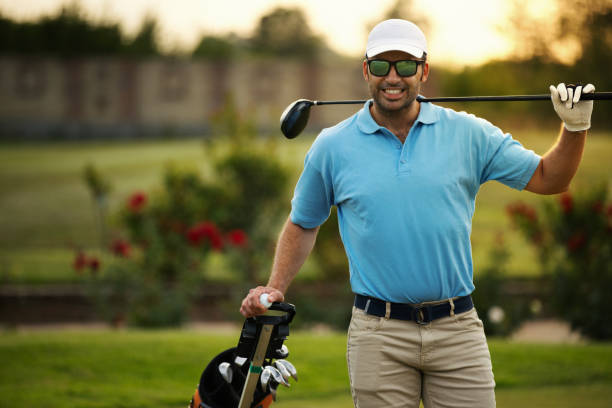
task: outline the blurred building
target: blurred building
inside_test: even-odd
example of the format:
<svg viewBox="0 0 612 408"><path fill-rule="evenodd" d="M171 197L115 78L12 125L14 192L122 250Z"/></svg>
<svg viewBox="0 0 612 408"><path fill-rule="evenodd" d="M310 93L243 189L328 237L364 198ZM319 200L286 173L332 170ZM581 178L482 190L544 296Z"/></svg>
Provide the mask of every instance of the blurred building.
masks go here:
<svg viewBox="0 0 612 408"><path fill-rule="evenodd" d="M19 57L1 56L0 61L0 139L72 139L145 137L202 135L210 131L210 118L224 106L230 94L241 113L254 120L260 129L278 132L280 114L289 103L300 98L327 100L334 99L364 99L368 91L362 77L360 62L306 63L268 58L214 62L199 60L158 59L142 60L113 58L59 59L39 57ZM315 130L333 124L359 109L359 105L313 109L309 129Z"/></svg>

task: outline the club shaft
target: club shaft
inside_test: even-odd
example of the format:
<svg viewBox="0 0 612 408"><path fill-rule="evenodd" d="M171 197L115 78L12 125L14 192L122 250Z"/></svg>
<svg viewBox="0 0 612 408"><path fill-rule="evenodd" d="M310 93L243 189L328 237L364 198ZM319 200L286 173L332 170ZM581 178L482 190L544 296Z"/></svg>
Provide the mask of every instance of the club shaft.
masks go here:
<svg viewBox="0 0 612 408"><path fill-rule="evenodd" d="M417 99L422 102L475 102L498 101L550 101L550 94L539 94L535 95L516 95L494 96L473 96L451 97L418 97ZM612 100L612 92L597 92L595 93L590 93L582 94L580 100ZM364 104L367 100L342 100L338 101L313 101L313 105L352 104Z"/></svg>

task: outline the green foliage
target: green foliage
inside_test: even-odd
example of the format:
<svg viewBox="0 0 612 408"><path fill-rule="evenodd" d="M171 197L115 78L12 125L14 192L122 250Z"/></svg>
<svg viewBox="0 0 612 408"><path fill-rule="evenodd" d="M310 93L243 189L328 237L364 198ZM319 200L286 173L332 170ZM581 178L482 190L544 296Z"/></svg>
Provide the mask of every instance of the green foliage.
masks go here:
<svg viewBox="0 0 612 408"><path fill-rule="evenodd" d="M524 1L515 1L513 10L504 27L504 33L511 36L517 46L514 55L499 61L492 61L478 67L467 67L459 72L445 72L440 75L442 92L450 95L547 94L549 85L555 85L561 82L579 84L593 83L600 92L612 89L612 77L609 73L612 62L612 3L607 0L557 0L549 12L537 17L530 15ZM503 120L510 115L539 122L558 121L550 105L539 102L523 102L516 104L504 104L503 111L498 104L459 105L459 108L484 116L493 121ZM595 103L592 121L594 127L612 127L612 119L603 103ZM434 73L437 67L432 67ZM575 56L571 51L575 49Z"/></svg>
<svg viewBox="0 0 612 408"><path fill-rule="evenodd" d="M74 5L62 8L57 15L42 18L35 22L17 22L0 16L0 52L5 53L34 54L54 54L65 57L77 55L103 55L119 53L122 47L122 36L118 23L95 23L87 21L78 5Z"/></svg>
<svg viewBox="0 0 612 408"><path fill-rule="evenodd" d="M321 39L313 34L312 31L302 10L298 8L287 8L279 7L260 18L259 22L251 39L251 48L257 53L268 55L297 57L310 59L316 56L319 51L323 48L323 43Z"/></svg>
<svg viewBox="0 0 612 408"><path fill-rule="evenodd" d="M71 57L85 55L122 55L143 56L160 55L157 36L157 21L151 17L146 17L140 30L134 38L130 40L123 33L118 22L95 22L88 19L76 2L70 5L62 7L56 15L50 16L44 16L35 21L18 22L0 15L0 53L11 54L49 54L61 57Z"/></svg>
<svg viewBox="0 0 612 408"><path fill-rule="evenodd" d="M204 35L201 39L192 52L192 56L196 58L201 58L219 60L227 60L232 59L235 55L239 46L237 38L233 36L222 36Z"/></svg>
<svg viewBox="0 0 612 408"><path fill-rule="evenodd" d="M342 241L339 232L337 210L335 206L331 211L328 219L321 227L317 235L317 239L312 253L320 266L323 279L327 281L347 281L349 278L349 269L348 262Z"/></svg>
<svg viewBox="0 0 612 408"><path fill-rule="evenodd" d="M507 265L510 253L504 240L503 235L499 234L495 243L491 246L489 254L489 263L487 267L483 268L475 279L475 290L472 295L475 306L484 325L486 335L506 336L519 326L522 321L528 317L530 313L528 305L523 300L509 296L503 289L508 278Z"/></svg>
<svg viewBox="0 0 612 408"><path fill-rule="evenodd" d="M125 54L139 57L160 55L158 40L158 24L155 18L151 16L147 16L142 23L141 27L135 37L130 41L126 41L126 43L122 50Z"/></svg>
<svg viewBox="0 0 612 408"><path fill-rule="evenodd" d="M287 170L270 154L270 150L256 142L254 129L238 116L236 108L231 103L219 115L219 129L225 130L229 144L221 137L206 143L206 148L211 150L210 177L204 177L198 172L167 166L161 187L152 195L136 190L115 217L130 239L115 238L110 247L115 258L102 267L99 258L78 252L73 265L81 273L90 270L92 292L107 319L147 327L178 325L185 319L188 306L204 276L207 256L211 251L222 252L241 279L252 285L257 283L259 273L270 261L279 223L286 213L283 202L288 178ZM90 165L85 169L85 180L95 198L109 189L97 170Z"/></svg>
<svg viewBox="0 0 612 408"><path fill-rule="evenodd" d="M92 195L95 200L104 200L109 193L111 189L109 182L103 178L99 171L91 164L89 164L85 167L84 174L85 181Z"/></svg>
<svg viewBox="0 0 612 408"><path fill-rule="evenodd" d="M601 186L577 195L566 193L560 195L558 204L545 203L539 215L534 208L520 203L509 206L508 211L516 226L534 246L538 252L542 268L550 275L553 281L553 289L552 298L560 316L570 322L572 326L593 339L603 340L612 338L612 305L609 301L612 295L612 204L606 202L608 191L607 186Z"/></svg>

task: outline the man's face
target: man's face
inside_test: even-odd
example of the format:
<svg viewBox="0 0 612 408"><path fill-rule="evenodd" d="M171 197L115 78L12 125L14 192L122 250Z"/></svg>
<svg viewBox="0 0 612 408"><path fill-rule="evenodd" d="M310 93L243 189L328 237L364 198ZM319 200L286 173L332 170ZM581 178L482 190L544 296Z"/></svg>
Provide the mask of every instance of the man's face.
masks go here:
<svg viewBox="0 0 612 408"><path fill-rule="evenodd" d="M376 108L382 112L393 112L400 111L410 106L415 100L421 89L421 84L427 80L428 74L428 63L420 64L415 75L408 77L402 77L398 75L394 67L392 67L387 75L383 77L375 76L370 73L367 65L367 61L363 61L363 72L364 78L368 83L370 95L373 99ZM370 58L371 59L381 59L389 61L410 60L419 60L408 53L398 51L389 51Z"/></svg>

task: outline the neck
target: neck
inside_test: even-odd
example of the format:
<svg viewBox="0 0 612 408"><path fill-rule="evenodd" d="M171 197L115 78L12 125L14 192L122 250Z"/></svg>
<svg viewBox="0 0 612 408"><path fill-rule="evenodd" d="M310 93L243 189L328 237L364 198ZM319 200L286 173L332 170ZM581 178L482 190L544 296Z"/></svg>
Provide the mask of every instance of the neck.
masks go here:
<svg viewBox="0 0 612 408"><path fill-rule="evenodd" d="M373 118L377 124L386 128L392 132L403 144L412 126L417 118L420 111L420 104L418 101L414 100L411 104L401 110L391 111L382 109L375 103L370 104L370 111Z"/></svg>

